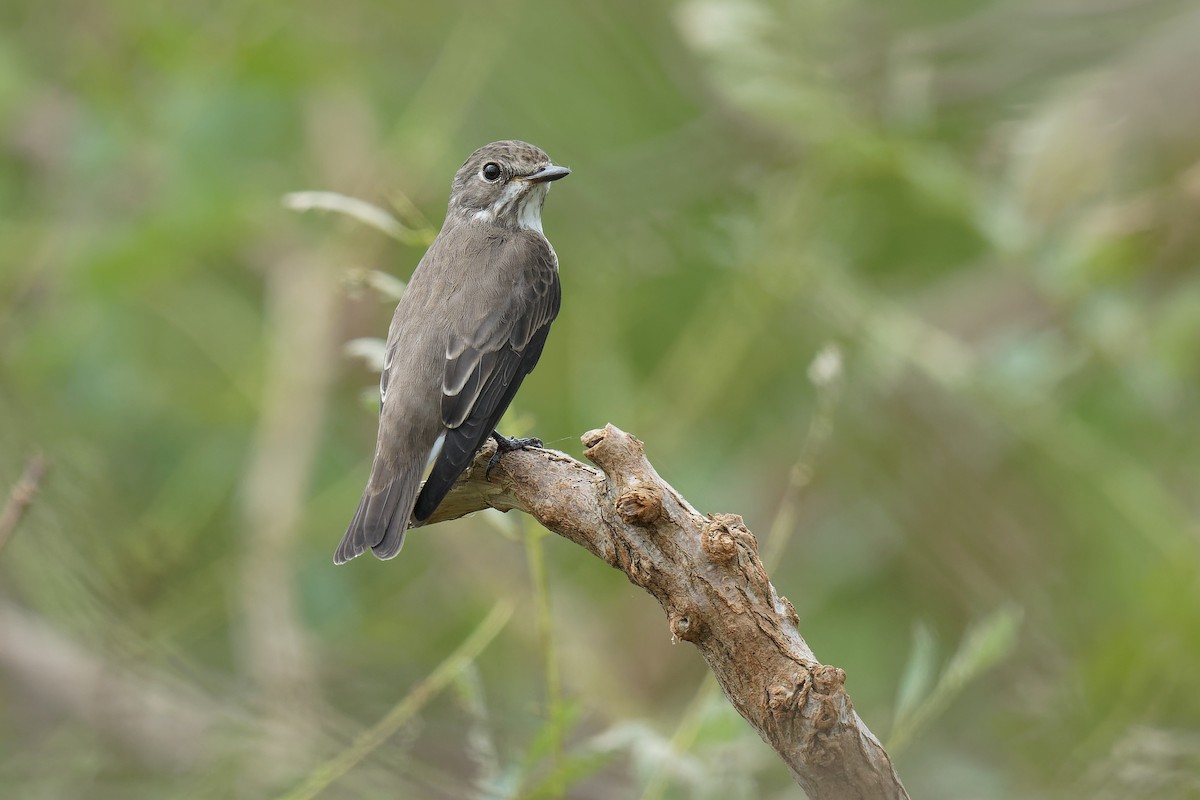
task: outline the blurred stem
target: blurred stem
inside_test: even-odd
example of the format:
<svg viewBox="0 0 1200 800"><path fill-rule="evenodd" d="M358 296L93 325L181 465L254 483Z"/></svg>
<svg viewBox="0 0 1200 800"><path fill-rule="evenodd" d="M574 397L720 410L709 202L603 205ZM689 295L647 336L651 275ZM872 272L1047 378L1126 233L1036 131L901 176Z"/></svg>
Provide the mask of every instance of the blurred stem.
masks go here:
<svg viewBox="0 0 1200 800"><path fill-rule="evenodd" d="M562 709L561 681L553 632L553 623L544 554L543 541L548 532L532 518L525 518L523 522L526 555L533 586L536 609L537 632L544 663L546 687L547 718L553 720L558 719ZM557 765L563 750L561 736L556 734L551 744L551 763Z"/></svg>
<svg viewBox="0 0 1200 800"><path fill-rule="evenodd" d="M834 415L840 394L841 378L841 356L836 344L826 344L809 368L809 376L816 389L816 406L796 460L789 471L788 480L767 533L762 558L765 567L771 572L777 567L795 528L800 496L810 482L815 471L815 462L832 435ZM823 362L832 362L833 368L819 369Z"/></svg>
<svg viewBox="0 0 1200 800"><path fill-rule="evenodd" d="M45 619L13 602L0 599L0 669L4 677L6 696L45 704L41 711L84 723L91 732L85 735L114 749L119 747L162 774L178 775L206 768L233 724L242 718L240 710L178 678L178 668L160 668L148 663L130 664L127 658L114 657L83 639L74 638ZM3 797L27 796L5 779ZM19 748L6 750L5 763L22 758ZM82 796L67 790L65 795Z"/></svg>
<svg viewBox="0 0 1200 800"><path fill-rule="evenodd" d="M387 211L366 201L331 191L316 191L310 190L286 193L281 201L286 208L300 212L314 210L338 213L352 218L387 235L403 244L414 246L428 245L433 238L429 229L414 230L407 227Z"/></svg>
<svg viewBox="0 0 1200 800"><path fill-rule="evenodd" d="M455 683L461 703L468 717L469 725L466 736L467 754L476 765L478 772L474 784L476 791L473 796L481 800L502 800L506 795L498 789L504 781L499 754L492 732L481 674L477 664L471 663L466 666L456 678Z"/></svg>
<svg viewBox="0 0 1200 800"><path fill-rule="evenodd" d="M26 513L38 493L47 469L47 461L41 453L36 453L27 460L21 476L11 489L9 497L0 513L0 550L4 547Z"/></svg>
<svg viewBox="0 0 1200 800"><path fill-rule="evenodd" d="M254 690L260 725L257 746L246 751L244 784L247 795L290 775L292 770L309 762L316 722L314 710L319 703L319 689L306 630L301 620L295 582L294 551L305 508L306 492L324 420L333 360L335 275L318 260L294 254L271 263L266 278L266 317L265 380L253 444L241 486L242 522L238 642L241 669Z"/></svg>
<svg viewBox="0 0 1200 800"><path fill-rule="evenodd" d="M671 749L675 753L687 752L694 745L702 727L705 714L710 702L720 689L715 678L710 672L701 682L670 740ZM669 771L661 764L652 774L641 796L641 800L661 800L669 783Z"/></svg>
<svg viewBox="0 0 1200 800"><path fill-rule="evenodd" d="M317 796L333 783L342 777L401 728L423 707L467 668L501 631L513 613L513 606L503 601L496 604L475 630L432 673L419 683L376 724L361 734L349 748L313 770L302 784L280 798L280 800L309 800Z"/></svg>
<svg viewBox="0 0 1200 800"><path fill-rule="evenodd" d="M1018 606L1007 606L999 609L983 620L972 625L965 634L962 641L932 690L914 707L906 713L898 713L887 748L893 755L907 747L917 734L945 711L966 686L1012 653L1015 648L1023 613Z"/></svg>

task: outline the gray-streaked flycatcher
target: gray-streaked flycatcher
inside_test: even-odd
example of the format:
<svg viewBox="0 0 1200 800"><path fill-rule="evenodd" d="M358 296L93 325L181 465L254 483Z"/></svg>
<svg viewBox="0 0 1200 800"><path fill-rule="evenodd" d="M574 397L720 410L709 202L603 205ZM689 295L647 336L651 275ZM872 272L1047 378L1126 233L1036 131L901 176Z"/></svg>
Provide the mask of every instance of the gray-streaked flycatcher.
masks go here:
<svg viewBox="0 0 1200 800"><path fill-rule="evenodd" d="M484 146L470 156L455 175L444 225L414 272L395 311L388 334L380 386L381 404L376 449L370 477L355 515L334 556L335 563L344 563L370 548L379 559L390 559L400 551L407 528L425 523L488 437L495 437L501 452L530 444L531 440L508 440L494 431L525 376L535 367L561 302L557 255L542 232L541 211L550 183L571 173L569 169L554 165L543 150L521 141L501 141ZM432 459L434 465L422 489L422 473Z"/></svg>

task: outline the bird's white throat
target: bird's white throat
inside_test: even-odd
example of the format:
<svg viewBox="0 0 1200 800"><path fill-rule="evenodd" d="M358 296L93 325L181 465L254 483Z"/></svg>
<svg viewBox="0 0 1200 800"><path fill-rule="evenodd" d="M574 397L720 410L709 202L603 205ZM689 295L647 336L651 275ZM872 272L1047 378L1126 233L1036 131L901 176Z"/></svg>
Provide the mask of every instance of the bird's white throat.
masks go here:
<svg viewBox="0 0 1200 800"><path fill-rule="evenodd" d="M508 215L513 204L517 204L516 222L519 229L543 233L541 214L545 197L550 186L544 183L531 185L514 180L505 189L502 195L492 206L475 212L472 218L484 222L495 222L497 219Z"/></svg>

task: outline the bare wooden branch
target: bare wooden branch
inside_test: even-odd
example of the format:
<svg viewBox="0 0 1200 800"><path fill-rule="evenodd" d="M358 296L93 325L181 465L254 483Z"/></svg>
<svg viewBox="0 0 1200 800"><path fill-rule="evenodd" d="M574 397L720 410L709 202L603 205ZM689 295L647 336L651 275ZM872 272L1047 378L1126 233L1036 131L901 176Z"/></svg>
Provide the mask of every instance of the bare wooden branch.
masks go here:
<svg viewBox="0 0 1200 800"><path fill-rule="evenodd" d="M486 447L429 522L452 519L486 508L524 510L549 529L588 549L654 596L664 608L672 635L698 648L732 704L778 754L811 800L888 799L908 797L883 747L857 715L846 692L844 670L819 663L798 631L798 619L791 602L777 594L759 558L755 538L736 514L702 515L656 473L637 438L610 425L584 434L585 455L601 469L597 470L554 450L524 450L505 454L488 480L484 472L494 446Z"/></svg>

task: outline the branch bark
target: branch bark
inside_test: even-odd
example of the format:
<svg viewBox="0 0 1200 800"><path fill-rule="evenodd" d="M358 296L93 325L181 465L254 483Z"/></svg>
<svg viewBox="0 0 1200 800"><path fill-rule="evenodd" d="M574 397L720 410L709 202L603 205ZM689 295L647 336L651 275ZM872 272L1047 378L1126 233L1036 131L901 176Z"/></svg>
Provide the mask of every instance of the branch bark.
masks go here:
<svg viewBox="0 0 1200 800"><path fill-rule="evenodd" d="M524 510L549 529L582 546L623 573L657 599L665 611L673 637L696 645L732 704L778 754L811 800L887 799L908 797L884 748L857 715L844 688L845 671L819 662L798 632L798 619L792 604L776 592L760 560L755 538L736 514L701 515L653 470L638 439L610 425L584 434L585 456L601 469L592 468L558 452L538 449L506 453L487 480L484 472L495 445L485 447L429 522L450 520L486 508Z"/></svg>

